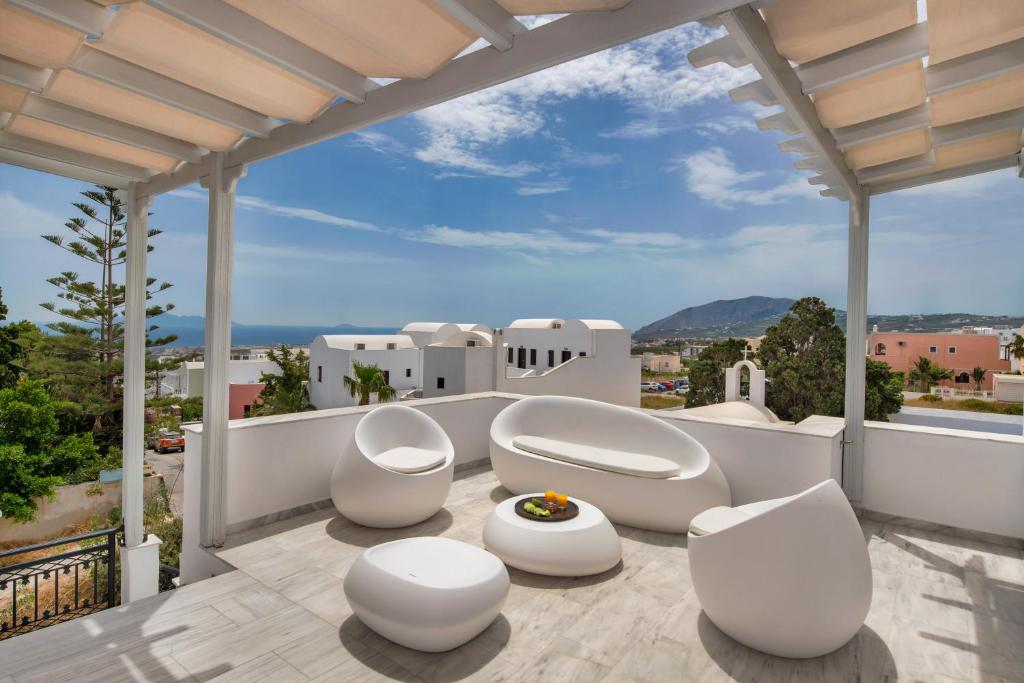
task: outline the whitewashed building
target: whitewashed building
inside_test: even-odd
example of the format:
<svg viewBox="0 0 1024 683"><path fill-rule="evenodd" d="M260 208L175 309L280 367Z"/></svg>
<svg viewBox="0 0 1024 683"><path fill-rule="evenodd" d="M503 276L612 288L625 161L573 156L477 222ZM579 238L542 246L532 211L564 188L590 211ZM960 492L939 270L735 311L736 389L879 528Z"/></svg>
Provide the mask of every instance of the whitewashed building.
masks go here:
<svg viewBox="0 0 1024 683"><path fill-rule="evenodd" d="M314 340L310 350L310 370L309 393L311 403L319 409L351 406L357 404L344 385L344 376L352 376L352 364L356 362L375 365L382 370L388 384L402 394L416 389L420 386L421 368L420 351L410 336L405 334L390 335L321 335Z"/></svg>
<svg viewBox="0 0 1024 683"><path fill-rule="evenodd" d="M449 337L441 342L422 348L423 366L423 383L422 390L424 398L490 391L495 387L495 353L492 334L478 331L462 331Z"/></svg>
<svg viewBox="0 0 1024 683"><path fill-rule="evenodd" d="M409 336L417 347L422 348L432 344L440 343L460 332L481 332L489 335L492 331L489 326L478 323L409 322L398 333Z"/></svg>
<svg viewBox="0 0 1024 683"><path fill-rule="evenodd" d="M161 393L169 393L186 398L203 396L205 366L204 361L185 361L178 368L168 371L161 379ZM280 374L280 369L273 361L265 360L229 360L227 366L228 385L247 384L259 384L262 374Z"/></svg>

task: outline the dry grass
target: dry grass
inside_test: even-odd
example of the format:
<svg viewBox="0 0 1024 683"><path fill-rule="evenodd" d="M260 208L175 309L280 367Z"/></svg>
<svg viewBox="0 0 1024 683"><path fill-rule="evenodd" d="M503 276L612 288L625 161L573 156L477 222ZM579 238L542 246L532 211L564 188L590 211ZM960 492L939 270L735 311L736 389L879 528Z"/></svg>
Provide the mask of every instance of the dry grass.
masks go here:
<svg viewBox="0 0 1024 683"><path fill-rule="evenodd" d="M918 398L904 400L904 406L987 413L1014 415L1022 415L1022 406L1018 404L1006 403L976 399L965 399L961 400L949 399L944 399L940 401L934 401Z"/></svg>
<svg viewBox="0 0 1024 683"><path fill-rule="evenodd" d="M655 394L646 392L641 394L641 407L647 409L661 409L682 407L685 403L684 397L671 394Z"/></svg>

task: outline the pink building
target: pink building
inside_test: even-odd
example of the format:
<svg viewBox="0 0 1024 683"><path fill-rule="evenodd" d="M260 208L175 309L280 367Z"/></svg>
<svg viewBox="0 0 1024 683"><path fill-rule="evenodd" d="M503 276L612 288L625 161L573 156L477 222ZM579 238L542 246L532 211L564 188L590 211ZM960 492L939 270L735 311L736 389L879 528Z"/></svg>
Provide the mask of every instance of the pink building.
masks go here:
<svg viewBox="0 0 1024 683"><path fill-rule="evenodd" d="M974 367L983 367L988 371L982 384L982 390L991 390L993 385L993 373L1010 371L1010 361L1000 358L1000 343L998 335L977 334L913 333L897 332L873 332L869 338L869 357L874 360L885 362L895 371L903 372L909 376L910 369L919 357L926 357L939 366L953 371L955 379L941 382L942 385L971 389L975 388L971 373Z"/></svg>
<svg viewBox="0 0 1024 683"><path fill-rule="evenodd" d="M248 415L256 399L262 391L265 385L261 383L233 384L229 384L229 419L237 419L250 416Z"/></svg>

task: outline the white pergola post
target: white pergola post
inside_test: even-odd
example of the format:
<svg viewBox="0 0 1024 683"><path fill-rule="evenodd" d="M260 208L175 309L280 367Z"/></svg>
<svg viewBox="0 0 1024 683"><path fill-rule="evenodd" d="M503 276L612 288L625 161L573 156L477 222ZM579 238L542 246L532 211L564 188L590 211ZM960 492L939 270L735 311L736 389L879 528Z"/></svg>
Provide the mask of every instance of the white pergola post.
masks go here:
<svg viewBox="0 0 1024 683"><path fill-rule="evenodd" d="M845 403L845 430L843 456L843 487L850 501L859 502L862 494L865 427L866 354L867 298L869 225L869 193L862 189L849 199L848 274L847 299Z"/></svg>
<svg viewBox="0 0 1024 683"><path fill-rule="evenodd" d="M225 168L226 153L212 153L210 173L201 178L201 185L209 191L208 247L206 273L205 340L204 359L203 418L200 499L200 544L207 547L222 546L226 534L225 509L229 406L228 364L230 353L231 296L236 183L247 173L244 165Z"/></svg>
<svg viewBox="0 0 1024 683"><path fill-rule="evenodd" d="M159 575L159 539L154 536L146 537L143 527L143 472L144 450L145 372L148 211L151 201L149 197L137 199L136 186L133 182L128 190L118 193L126 207L126 234L127 248L126 263L124 332L122 510L124 530L124 547L121 554L121 599L122 605L158 593Z"/></svg>

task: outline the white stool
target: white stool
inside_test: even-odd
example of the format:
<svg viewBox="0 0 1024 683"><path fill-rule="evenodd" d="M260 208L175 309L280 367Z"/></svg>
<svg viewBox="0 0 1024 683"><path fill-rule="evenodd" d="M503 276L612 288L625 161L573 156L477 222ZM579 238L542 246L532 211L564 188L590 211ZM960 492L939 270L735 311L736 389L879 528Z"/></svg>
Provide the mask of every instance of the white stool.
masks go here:
<svg viewBox="0 0 1024 683"><path fill-rule="evenodd" d="M344 581L344 592L355 614L370 628L382 636L409 648L427 652L439 652L453 649L471 640L491 624L502 608L510 587L507 570L498 558L481 548L451 539L435 537L415 537L377 545L364 551L354 563Z"/></svg>
<svg viewBox="0 0 1024 683"><path fill-rule="evenodd" d="M578 516L569 520L557 522L532 521L519 516L515 511L515 503L524 496L516 496L498 504L488 519L483 530L484 546L510 566L534 573L553 576L584 576L602 573L614 567L621 560L621 542L613 526L598 508L580 499L571 499L579 508ZM535 493L532 497L544 498L544 493Z"/></svg>

